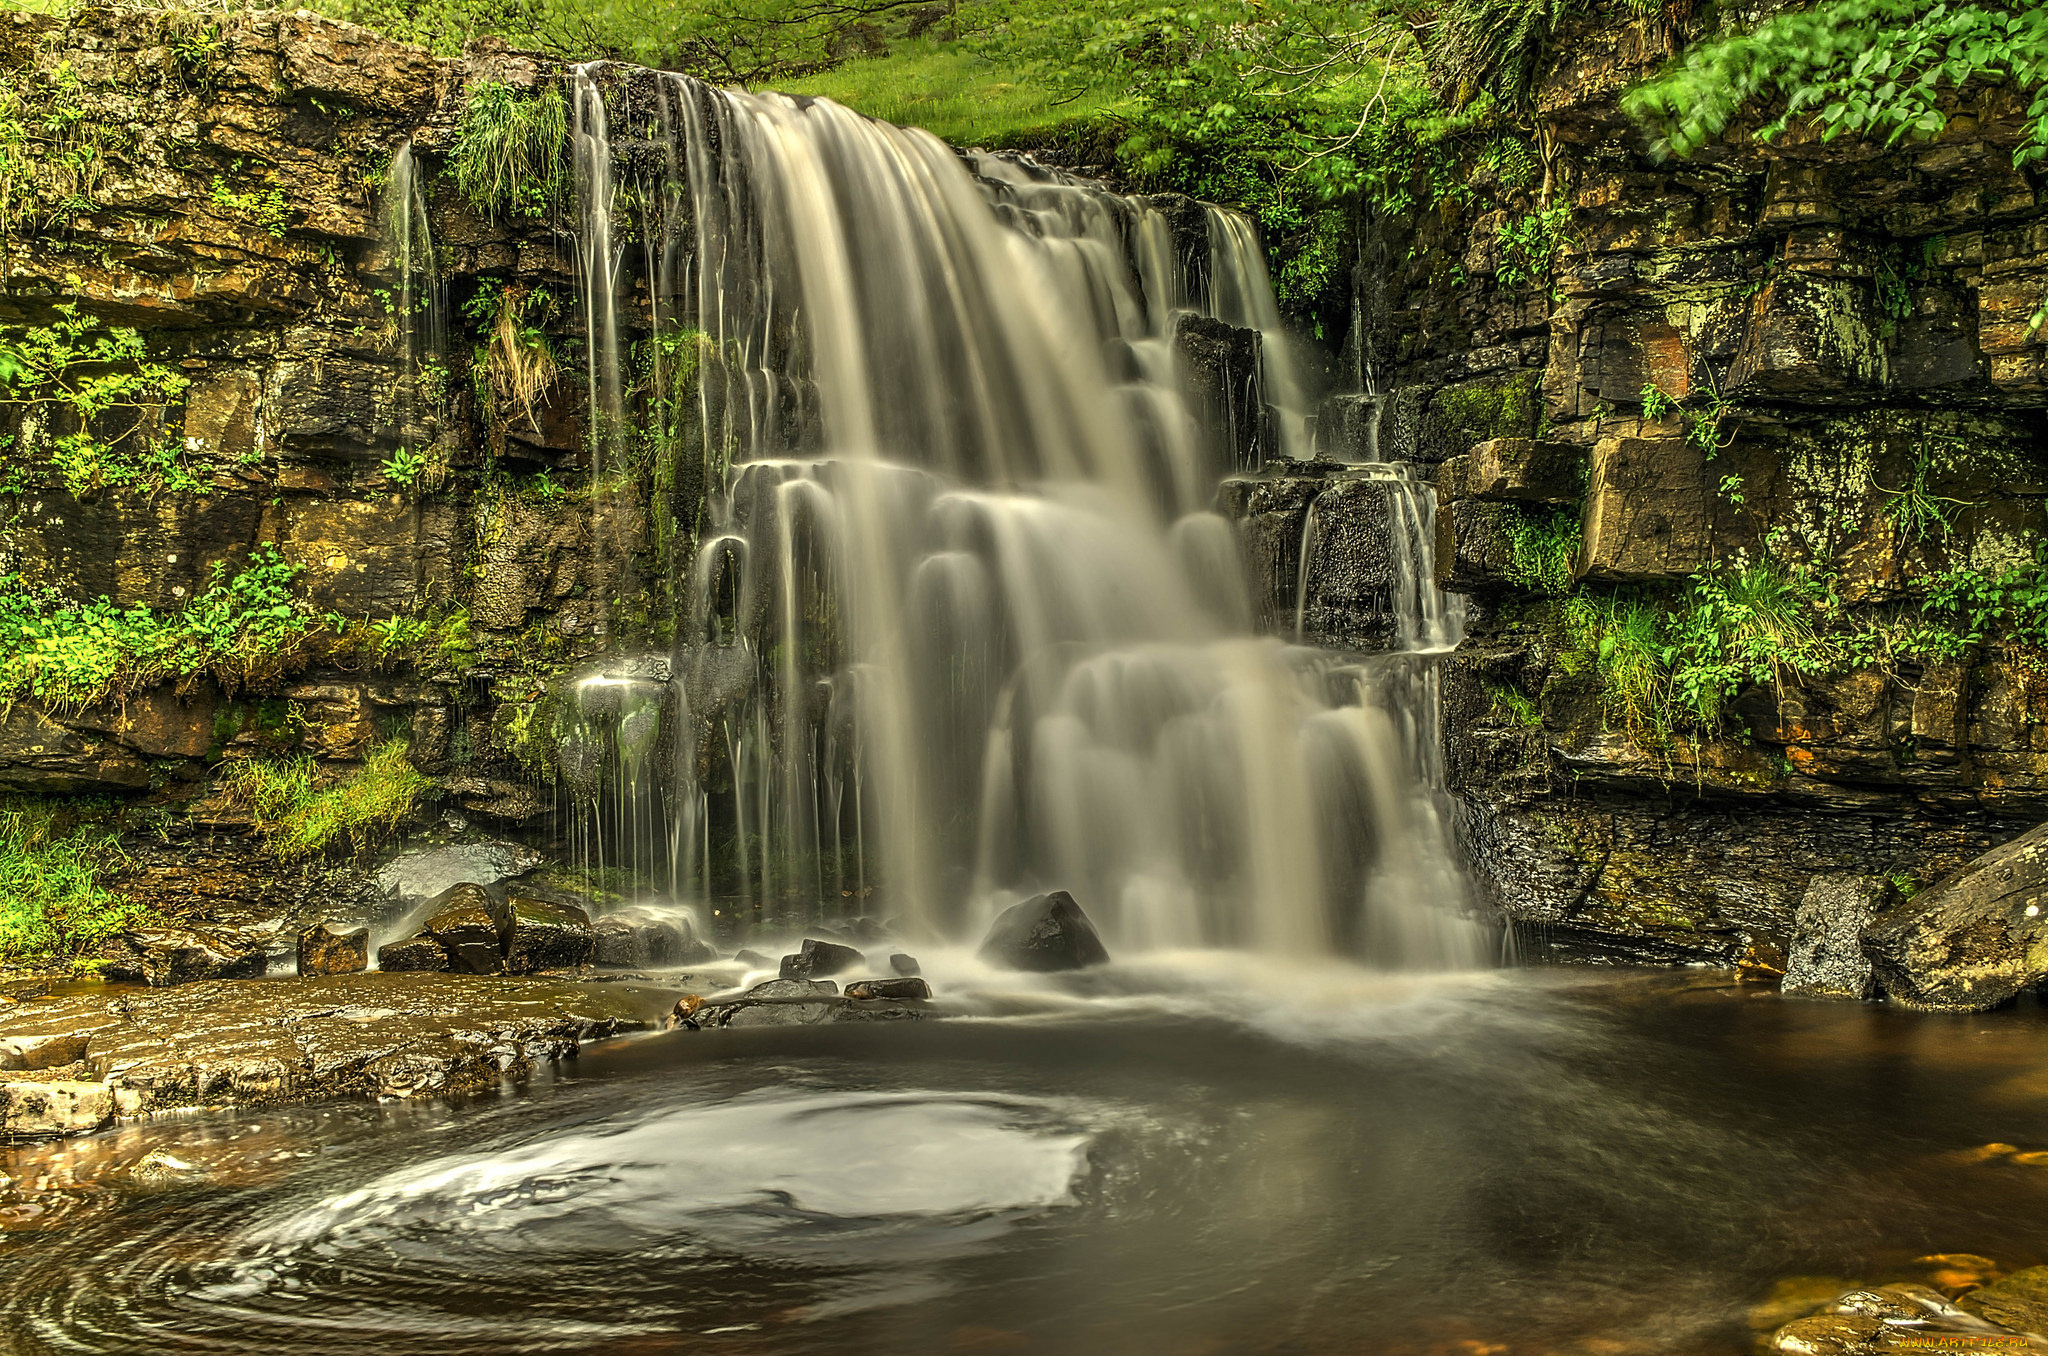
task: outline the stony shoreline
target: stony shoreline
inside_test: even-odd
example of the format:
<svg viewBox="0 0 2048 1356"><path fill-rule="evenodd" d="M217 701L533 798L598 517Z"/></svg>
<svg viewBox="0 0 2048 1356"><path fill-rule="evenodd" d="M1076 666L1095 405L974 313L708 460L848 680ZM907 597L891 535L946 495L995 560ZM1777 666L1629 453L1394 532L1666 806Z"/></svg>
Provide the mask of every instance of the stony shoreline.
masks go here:
<svg viewBox="0 0 2048 1356"><path fill-rule="evenodd" d="M712 987L685 973L584 982L568 977L483 977L457 974L368 972L307 978L217 980L164 988L98 983L69 984L38 994L34 985L0 1009L0 1042L27 1049L26 1067L0 1072L0 1139L24 1140L90 1133L122 1120L175 1108L464 1094L528 1076L537 1065L574 1058L584 1043L630 1032L656 1029L689 987ZM83 1052L56 1064L74 1050L55 1037L84 1042Z"/></svg>

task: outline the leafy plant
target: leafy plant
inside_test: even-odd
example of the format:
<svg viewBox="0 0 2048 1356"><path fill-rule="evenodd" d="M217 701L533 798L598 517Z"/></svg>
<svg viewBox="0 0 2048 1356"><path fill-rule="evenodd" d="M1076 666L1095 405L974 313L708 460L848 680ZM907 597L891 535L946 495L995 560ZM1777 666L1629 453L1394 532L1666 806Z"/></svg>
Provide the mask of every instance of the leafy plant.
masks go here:
<svg viewBox="0 0 2048 1356"><path fill-rule="evenodd" d="M1487 687L1489 698L1489 717L1494 720L1531 729L1540 729L1543 724L1541 713L1532 699L1526 694L1515 688L1500 684L1488 683Z"/></svg>
<svg viewBox="0 0 2048 1356"><path fill-rule="evenodd" d="M229 189L223 177L217 175L212 180L210 200L214 206L229 214L251 221L274 239L283 239L286 235L295 212L281 187L274 185L264 191L237 191Z"/></svg>
<svg viewBox="0 0 2048 1356"><path fill-rule="evenodd" d="M1503 219L1495 229L1500 261L1495 275L1502 287L1517 287L1547 278L1553 269L1556 255L1568 240L1571 206L1562 200L1524 215Z"/></svg>
<svg viewBox="0 0 2048 1356"><path fill-rule="evenodd" d="M1781 688L1787 679L1825 672L1837 661L1838 651L1820 632L1830 615L1832 599L1825 582L1804 571L1786 570L1767 562L1735 568L1711 565L1692 576L1683 605L1670 615L1665 661L1670 667L1673 698L1693 728L1708 732L1719 726L1723 705L1745 685L1768 683Z"/></svg>
<svg viewBox="0 0 2048 1356"><path fill-rule="evenodd" d="M1582 591L1567 599L1560 615L1568 642L1577 650L1590 655L1601 681L1606 715L1632 734L1660 746L1668 743L1672 720L1666 703L1668 647L1661 610L1647 600L1630 596L1601 596Z"/></svg>
<svg viewBox="0 0 2048 1356"><path fill-rule="evenodd" d="M105 597L84 606L68 606L50 590L30 587L18 576L0 577L0 704L30 696L56 708L79 708L167 680L210 675L230 692L278 677L318 623L308 606L291 595L290 586L299 569L283 560L274 548L263 548L232 575L225 560L213 563L210 587L181 611L165 615L137 604L121 608Z"/></svg>
<svg viewBox="0 0 2048 1356"><path fill-rule="evenodd" d="M457 130L457 141L448 163L458 189L472 205L492 219L540 219L548 214L566 186L564 159L567 134L567 106L559 87L551 83L536 93L524 93L502 82L484 80L470 84Z"/></svg>
<svg viewBox="0 0 2048 1356"><path fill-rule="evenodd" d="M1580 515L1574 512L1518 509L1505 526L1510 554L1503 573L1522 587L1554 595L1568 594L1573 585L1573 571L1582 542L1583 530Z"/></svg>
<svg viewBox="0 0 2048 1356"><path fill-rule="evenodd" d="M1685 157L1723 133L1743 108L1777 96L1785 100L1782 114L1763 126L1756 135L1770 141L1797 119L1813 119L1827 139L1846 133L1876 137L1892 145L1907 137L1932 138L1946 127L1941 95L1974 80L2031 92L2028 139L2014 154L2020 166L2048 154L2048 8L2021 0L1938 0L1826 0L1808 9L1779 13L1755 29L1696 45L1676 66L1627 94L1623 108L1655 131L1668 152Z"/></svg>
<svg viewBox="0 0 2048 1356"><path fill-rule="evenodd" d="M2048 545L2037 547L2034 557L1993 574L1962 565L1935 575L1928 583L1925 611L1931 617L1948 624L1962 644L1977 644L2002 634L2029 646L2048 648Z"/></svg>
<svg viewBox="0 0 2048 1356"><path fill-rule="evenodd" d="M1913 463L1910 475L1897 490L1872 480L1872 486L1885 496L1884 514L1906 542L1925 542L1945 538L1953 531L1955 519L1962 509L1973 506L1975 502L1936 494L1928 487L1932 467L1927 447L1923 444Z"/></svg>
<svg viewBox="0 0 2048 1356"><path fill-rule="evenodd" d="M1710 387L1697 405L1691 404L1692 397L1674 397L1652 383L1645 383L1639 394L1645 419L1660 421L1674 413L1678 414L1684 426L1686 440L1701 450L1710 461L1733 440L1733 432L1723 432L1734 412L1734 405L1716 388Z"/></svg>
<svg viewBox="0 0 2048 1356"><path fill-rule="evenodd" d="M196 490L203 486L183 468L179 439L166 428L168 407L181 399L191 380L167 365L150 360L142 337L132 328L104 328L97 317L81 313L76 303L58 302L53 324L0 333L0 403L22 410L25 452L41 442L68 492L79 498L107 486L147 484L159 489Z"/></svg>
<svg viewBox="0 0 2048 1356"><path fill-rule="evenodd" d="M429 463L428 456L401 445L391 456L380 463L380 469L386 478L405 488L411 488L427 470Z"/></svg>

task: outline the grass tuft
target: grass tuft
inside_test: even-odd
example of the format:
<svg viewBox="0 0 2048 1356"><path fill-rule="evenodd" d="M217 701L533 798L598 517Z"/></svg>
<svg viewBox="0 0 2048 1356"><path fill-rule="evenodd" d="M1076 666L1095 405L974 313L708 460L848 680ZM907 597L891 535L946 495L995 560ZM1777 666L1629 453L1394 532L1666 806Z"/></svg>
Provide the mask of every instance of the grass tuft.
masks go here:
<svg viewBox="0 0 2048 1356"><path fill-rule="evenodd" d="M515 218L539 219L547 215L565 186L563 159L567 132L567 105L559 88L552 84L531 96L500 82L484 80L469 87L449 165L460 193L475 207L492 219Z"/></svg>
<svg viewBox="0 0 2048 1356"><path fill-rule="evenodd" d="M98 824L79 822L76 807L31 797L0 798L0 962L79 959L122 930L147 920L153 911L109 888L106 883L124 862L117 835Z"/></svg>
<svg viewBox="0 0 2048 1356"><path fill-rule="evenodd" d="M432 784L409 764L407 741L391 740L373 747L358 770L322 790L311 755L279 760L253 759L235 764L223 773L221 785L231 801L247 808L274 855L288 862L318 856L345 839L354 853L364 852L397 830Z"/></svg>

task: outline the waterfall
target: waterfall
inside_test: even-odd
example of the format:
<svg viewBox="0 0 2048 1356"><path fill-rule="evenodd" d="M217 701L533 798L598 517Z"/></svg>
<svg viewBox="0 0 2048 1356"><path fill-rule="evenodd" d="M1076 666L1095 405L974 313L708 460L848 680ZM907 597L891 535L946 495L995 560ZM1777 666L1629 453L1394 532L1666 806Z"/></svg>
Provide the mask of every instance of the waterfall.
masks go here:
<svg viewBox="0 0 2048 1356"><path fill-rule="evenodd" d="M1257 330L1261 337L1262 367L1271 414L1277 423L1279 451L1288 459L1308 459L1312 454L1312 434L1309 424L1305 392L1288 334L1281 320L1259 242L1250 222L1243 215L1208 205L1210 248L1209 268L1212 314L1229 323Z"/></svg>
<svg viewBox="0 0 2048 1356"><path fill-rule="evenodd" d="M1391 965L1465 965L1483 954L1454 876L1432 877L1424 862L1448 861L1439 826L1414 812L1434 733L1418 727L1406 681L1348 659L1256 636L1236 530L1210 506L1231 464L1191 414L1174 340L1178 313L1205 301L1162 206L1001 156L964 157L926 133L871 121L827 101L716 90L683 76L652 73L609 113L595 65L573 73L589 383L598 455L630 456L620 317L651 316L650 352L695 353L690 428L645 436L651 457L695 457L704 471L699 549L670 573L674 646L657 677L604 673L578 687L562 740L577 756L588 854L745 920L875 914L929 934L963 936L1024 893L1071 889L1117 947L1241 944L1294 955L1344 951ZM1248 222L1209 211L1208 310L1279 325ZM1290 450L1305 436L1285 345L1269 341L1264 377ZM632 276L626 233L644 243L644 276ZM659 736L626 725L641 710L658 711ZM662 832L643 823L658 800Z"/></svg>

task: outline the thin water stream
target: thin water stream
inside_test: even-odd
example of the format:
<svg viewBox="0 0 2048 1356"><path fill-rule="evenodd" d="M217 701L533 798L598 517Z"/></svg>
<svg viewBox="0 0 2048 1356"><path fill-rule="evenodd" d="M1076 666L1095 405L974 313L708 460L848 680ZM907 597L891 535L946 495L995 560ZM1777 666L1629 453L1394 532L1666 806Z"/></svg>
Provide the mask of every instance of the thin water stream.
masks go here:
<svg viewBox="0 0 2048 1356"><path fill-rule="evenodd" d="M1981 1253L2008 1268L2048 1261L2048 1168L1979 1149L1988 1139L2048 1148L2048 1009L1940 1019L1857 1005L1803 1004L1707 975L1515 971L1397 978L1338 963L1277 966L1246 955L1174 953L1065 982L989 975L958 954L933 957L940 991L975 1021L665 1034L588 1052L572 1076L464 1108L349 1105L163 1119L85 1141L6 1152L0 1166L43 1210L0 1198L0 1323L12 1352L876 1353L907 1350L1075 1353L1743 1353L1766 1327L1852 1283L1929 1277L1928 1254Z"/></svg>

